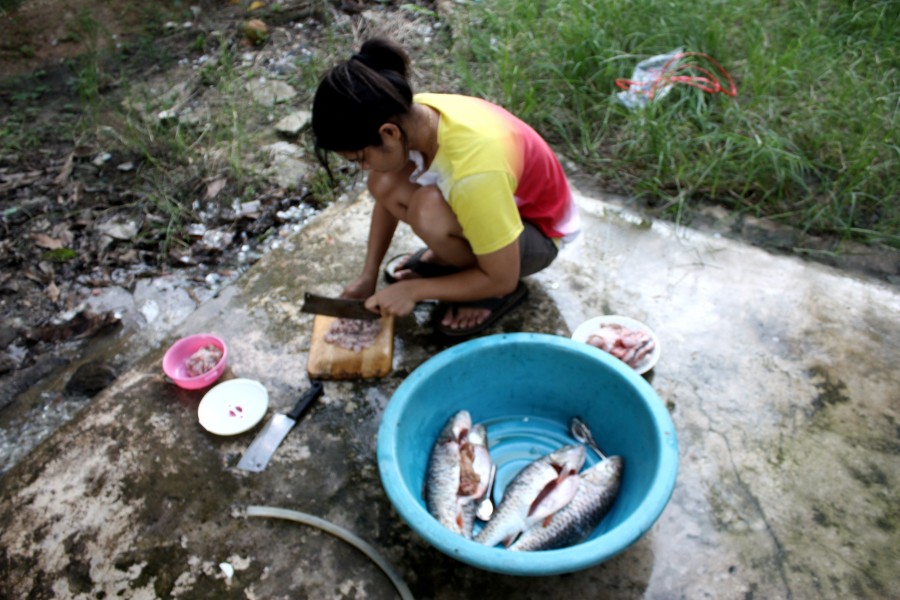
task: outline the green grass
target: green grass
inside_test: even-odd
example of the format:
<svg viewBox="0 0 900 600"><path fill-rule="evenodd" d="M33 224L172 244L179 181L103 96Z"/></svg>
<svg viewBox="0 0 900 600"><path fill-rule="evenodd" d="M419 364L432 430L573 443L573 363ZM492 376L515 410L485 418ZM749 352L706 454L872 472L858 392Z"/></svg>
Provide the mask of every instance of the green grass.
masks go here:
<svg viewBox="0 0 900 600"><path fill-rule="evenodd" d="M784 221L808 231L900 247L900 43L900 3L888 0L801 0L728 2L704 0L549 0L542 2L495 1L471 3L457 19L454 69L462 79L464 91L496 100L529 122L603 188L643 199L671 217L686 218L698 202L715 202L737 210ZM639 60L680 48L712 55L733 77L739 90L736 99L680 85L645 109L631 111L616 100L616 78L629 78Z"/></svg>
<svg viewBox="0 0 900 600"><path fill-rule="evenodd" d="M743 0L739 2L670 0L495 0L454 4L449 23L427 44L413 35L399 40L412 51L416 89L464 92L493 99L528 121L600 188L639 199L662 216L688 223L696 206L710 202L753 215L771 217L813 233L900 247L900 138L897 126L900 98L900 4L894 0ZM86 54L71 60L71 90L80 102L80 115L61 114L63 137L89 141L101 131L112 131L118 147L144 161L141 177L150 212L159 215L174 243L188 216L186 199L197 197L197 181L227 175L233 198L260 184L246 166L269 132L268 111L249 103L245 86L255 75L235 65L240 49L226 33L197 34L169 44L163 22L190 14L185 3L134 6L142 12L143 35L130 37L116 53L102 24L85 8L69 22L68 36L86 43ZM617 101L615 79L630 77L638 61L679 48L712 55L733 75L739 91L736 99L681 85L643 110L630 110ZM214 58L198 71L194 94L201 95L211 112L198 123L161 122L153 117L175 101L143 88L133 74L154 63L169 69L177 57L204 53ZM39 147L44 137L35 135L37 103L55 95L45 80L36 74L6 94L10 109L0 120L0 155L13 155ZM348 23L323 26L311 57L301 60L289 81L301 93L293 106L308 108L318 80L327 67L356 49L362 35ZM319 202L326 204L334 197L334 182L318 177L308 182ZM430 21L442 19L427 9L406 3L397 10ZM309 157L313 156L309 136L302 136Z"/></svg>

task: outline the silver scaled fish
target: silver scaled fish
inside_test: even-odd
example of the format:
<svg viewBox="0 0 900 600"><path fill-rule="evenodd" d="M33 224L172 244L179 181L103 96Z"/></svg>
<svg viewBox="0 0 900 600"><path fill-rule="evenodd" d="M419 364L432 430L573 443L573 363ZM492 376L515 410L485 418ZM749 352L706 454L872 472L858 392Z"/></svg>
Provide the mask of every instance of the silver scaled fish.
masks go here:
<svg viewBox="0 0 900 600"><path fill-rule="evenodd" d="M503 496L492 517L475 537L475 541L491 546L501 543L508 546L523 532L546 519L568 504L576 494L580 481L578 474L585 460L585 448L581 445L570 445L559 449L529 464L518 473L505 489Z"/></svg>
<svg viewBox="0 0 900 600"><path fill-rule="evenodd" d="M462 410L450 418L441 432L430 454L424 492L427 509L439 522L453 532L470 539L475 520L476 504L485 495L491 471L491 460L487 445L487 433L485 427L479 424L473 425L469 411Z"/></svg>
<svg viewBox="0 0 900 600"><path fill-rule="evenodd" d="M544 522L535 525L520 536L508 549L512 550L527 551L556 549L566 547L580 543L590 535L608 513L614 503L619 491L623 467L623 459L619 456L612 456L584 471L579 477L581 481L574 498L562 509Z"/></svg>

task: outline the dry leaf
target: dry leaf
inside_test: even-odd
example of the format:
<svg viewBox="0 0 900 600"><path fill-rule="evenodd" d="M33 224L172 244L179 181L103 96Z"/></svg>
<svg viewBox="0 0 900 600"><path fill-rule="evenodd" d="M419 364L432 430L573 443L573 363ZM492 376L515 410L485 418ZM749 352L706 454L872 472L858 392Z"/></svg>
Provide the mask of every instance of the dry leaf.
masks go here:
<svg viewBox="0 0 900 600"><path fill-rule="evenodd" d="M55 284L55 283L51 281L46 289L47 294L50 300L55 303L59 300L60 292L59 288Z"/></svg>
<svg viewBox="0 0 900 600"><path fill-rule="evenodd" d="M63 248L64 246L63 242L46 234L40 233L31 233L29 236L36 245L42 248L53 250Z"/></svg>
<svg viewBox="0 0 900 600"><path fill-rule="evenodd" d="M44 278L30 270L28 270L23 273L23 276L32 281L41 285L45 284Z"/></svg>
<svg viewBox="0 0 900 600"><path fill-rule="evenodd" d="M71 175L74 165L74 153L70 153L66 159L64 164L56 178L54 180L54 184L58 186L62 186L66 184L70 175Z"/></svg>
<svg viewBox="0 0 900 600"><path fill-rule="evenodd" d="M74 338L76 339L90 337L99 333L110 327L118 324L121 320L111 311L99 314L94 312L89 309L85 309L75 315L64 323L48 325L26 329L24 335L26 339L33 341L55 342Z"/></svg>
<svg viewBox="0 0 900 600"><path fill-rule="evenodd" d="M26 172L3 175L3 180L0 184L0 193L4 193L21 187L29 185L39 180L42 174L42 171L33 171L29 172Z"/></svg>
<svg viewBox="0 0 900 600"><path fill-rule="evenodd" d="M95 155L99 153L98 147L92 144L86 143L79 143L73 148L72 156L78 158L85 159Z"/></svg>
<svg viewBox="0 0 900 600"><path fill-rule="evenodd" d="M53 227L51 231L53 235L57 239L66 247L71 245L74 241L74 237L70 229L68 223L59 223Z"/></svg>
<svg viewBox="0 0 900 600"><path fill-rule="evenodd" d="M208 183L206 192L205 197L208 200L215 198L224 188L227 183L227 178L223 177L220 177Z"/></svg>

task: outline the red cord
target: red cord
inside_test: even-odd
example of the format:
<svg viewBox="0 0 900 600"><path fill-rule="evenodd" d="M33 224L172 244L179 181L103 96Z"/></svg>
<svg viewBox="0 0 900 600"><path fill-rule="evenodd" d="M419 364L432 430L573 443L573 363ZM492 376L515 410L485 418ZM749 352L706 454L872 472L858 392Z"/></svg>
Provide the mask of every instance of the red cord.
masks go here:
<svg viewBox="0 0 900 600"><path fill-rule="evenodd" d="M641 91L647 82L624 79L616 79L615 84L620 88L627 91L633 86L637 86L639 91L647 95L649 100L653 100L658 88L665 85L679 83L695 87L709 93L722 93L734 98L737 94L737 89L729 73L714 59L706 54L697 52L684 52L676 55L665 64L657 78L651 83L649 90ZM724 88L718 77L708 69L692 64L682 64L672 68L673 63L689 55L704 58L711 62L722 75L728 84ZM695 69L705 76L689 75L675 75L674 73L689 69Z"/></svg>

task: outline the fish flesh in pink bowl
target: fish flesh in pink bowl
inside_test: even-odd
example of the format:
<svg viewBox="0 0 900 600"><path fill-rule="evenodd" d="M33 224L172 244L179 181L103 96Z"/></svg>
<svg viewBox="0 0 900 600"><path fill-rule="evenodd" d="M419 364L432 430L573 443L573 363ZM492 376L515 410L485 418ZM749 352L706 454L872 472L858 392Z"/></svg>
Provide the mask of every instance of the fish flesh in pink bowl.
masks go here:
<svg viewBox="0 0 900 600"><path fill-rule="evenodd" d="M626 550L648 531L664 511L674 489L678 464L678 448L674 425L664 403L645 379L619 360L597 348L564 337L535 333L514 333L481 337L444 350L418 367L397 389L387 406L378 430L377 451L381 480L389 500L408 525L432 546L457 560L488 571L516 575L546 576L578 571L595 566ZM488 526L478 518L469 531L454 531L431 513L422 491L428 488L431 457L437 450L436 442L460 411L467 411L473 431L486 432L486 443L496 474L492 495L495 518L502 509L506 487L517 489L517 475L543 457L561 452L571 454L569 448L580 443L568 426L575 416L586 424L606 458L623 463L617 491L601 520L571 545L549 549L518 551L510 538L496 544L495 536L478 535ZM588 447L575 463L583 475L603 461L599 453Z"/></svg>
<svg viewBox="0 0 900 600"><path fill-rule="evenodd" d="M208 387L221 377L226 367L228 351L225 342L218 336L207 333L201 333L182 338L173 344L166 352L163 359L163 371L176 385L184 389L194 390Z"/></svg>

